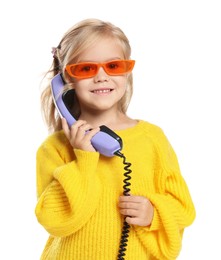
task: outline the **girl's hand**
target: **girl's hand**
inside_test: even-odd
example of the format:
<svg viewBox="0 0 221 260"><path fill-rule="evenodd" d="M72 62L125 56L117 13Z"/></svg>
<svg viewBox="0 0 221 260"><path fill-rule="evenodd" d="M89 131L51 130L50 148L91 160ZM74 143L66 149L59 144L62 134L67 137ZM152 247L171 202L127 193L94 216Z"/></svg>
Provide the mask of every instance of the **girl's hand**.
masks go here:
<svg viewBox="0 0 221 260"><path fill-rule="evenodd" d="M62 127L65 134L70 143L73 148L79 149L87 151L95 151L95 150L91 143L91 139L100 129L99 127L92 129L90 125L85 121L81 120L76 121L69 129L69 127L67 123L65 118L62 118Z"/></svg>
<svg viewBox="0 0 221 260"><path fill-rule="evenodd" d="M132 196L120 196L119 200L119 204L120 212L122 215L126 216L126 219L125 219L128 224L131 224L141 226L149 226L151 223L153 218L154 210L153 206L149 200L145 197L141 196L136 196L130 195Z"/></svg>

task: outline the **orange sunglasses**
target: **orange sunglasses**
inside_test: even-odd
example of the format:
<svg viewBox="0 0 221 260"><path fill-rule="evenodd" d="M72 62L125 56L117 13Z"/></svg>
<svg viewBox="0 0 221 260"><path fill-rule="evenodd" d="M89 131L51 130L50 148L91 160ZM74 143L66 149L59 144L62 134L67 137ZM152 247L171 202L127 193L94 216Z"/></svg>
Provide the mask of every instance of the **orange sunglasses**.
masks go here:
<svg viewBox="0 0 221 260"><path fill-rule="evenodd" d="M100 67L102 67L107 74L110 75L120 75L131 72L134 66L135 62L135 60L114 60L104 63L99 63L87 62L83 63L73 64L66 65L66 70L69 75L70 76L75 78L82 79L89 78L95 76L98 72Z"/></svg>

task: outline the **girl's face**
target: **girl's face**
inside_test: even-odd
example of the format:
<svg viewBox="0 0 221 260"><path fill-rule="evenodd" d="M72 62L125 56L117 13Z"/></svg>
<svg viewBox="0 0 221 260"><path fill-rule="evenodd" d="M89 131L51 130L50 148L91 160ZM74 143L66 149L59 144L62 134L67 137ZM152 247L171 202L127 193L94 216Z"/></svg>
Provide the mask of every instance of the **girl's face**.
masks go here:
<svg viewBox="0 0 221 260"><path fill-rule="evenodd" d="M111 76L106 73L102 67L100 67L98 73L93 77L84 79L80 79L76 80L75 88L75 92L78 98L81 109L81 114L88 111L92 112L100 112L112 109L115 111L118 109L118 103L125 93L126 89L127 75ZM95 44L84 52L83 52L79 58L79 62L92 62L101 63L114 60L124 59L122 48L120 46L116 41L110 38L105 38L100 40Z"/></svg>

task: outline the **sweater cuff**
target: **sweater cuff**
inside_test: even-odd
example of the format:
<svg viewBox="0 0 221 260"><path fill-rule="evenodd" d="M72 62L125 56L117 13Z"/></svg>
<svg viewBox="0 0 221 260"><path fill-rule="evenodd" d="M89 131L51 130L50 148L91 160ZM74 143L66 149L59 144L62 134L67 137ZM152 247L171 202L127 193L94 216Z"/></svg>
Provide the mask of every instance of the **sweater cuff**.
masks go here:
<svg viewBox="0 0 221 260"><path fill-rule="evenodd" d="M76 158L76 162L80 171L86 172L90 172L93 171L93 167L97 167L97 165L99 158L100 154L98 152L86 151L78 149L74 149L74 151Z"/></svg>

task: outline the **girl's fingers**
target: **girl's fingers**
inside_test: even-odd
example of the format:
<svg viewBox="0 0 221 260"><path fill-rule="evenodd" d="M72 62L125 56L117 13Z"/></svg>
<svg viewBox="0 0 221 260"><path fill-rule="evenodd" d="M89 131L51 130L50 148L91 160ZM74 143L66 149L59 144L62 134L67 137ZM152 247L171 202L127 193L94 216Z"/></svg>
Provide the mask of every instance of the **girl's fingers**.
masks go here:
<svg viewBox="0 0 221 260"><path fill-rule="evenodd" d="M91 143L91 138L101 129L98 127L92 129L91 125L87 123L87 122L83 120L79 120L74 123L69 129L69 127L67 123L65 118L62 118L62 127L65 134L69 141L72 146L72 147L84 150L93 151L95 151Z"/></svg>
<svg viewBox="0 0 221 260"><path fill-rule="evenodd" d="M100 127L96 127L98 128L89 129L85 134L85 138L89 140L91 140L91 139L94 135L100 131Z"/></svg>
<svg viewBox="0 0 221 260"><path fill-rule="evenodd" d="M119 201L119 207L122 208L127 208L138 209L142 207L145 207L149 204L149 200L145 197L141 196L136 196L133 195L129 196L120 196Z"/></svg>
<svg viewBox="0 0 221 260"><path fill-rule="evenodd" d="M147 200L145 197L141 196L132 195L130 196L120 196L119 199L120 203L121 201L124 202L139 202L143 203L142 202Z"/></svg>
<svg viewBox="0 0 221 260"><path fill-rule="evenodd" d="M78 120L70 127L74 127L78 128L83 125L86 124L86 121L82 120Z"/></svg>
<svg viewBox="0 0 221 260"><path fill-rule="evenodd" d="M133 225L145 226L145 224L143 224L142 220L141 220L138 218L131 217L127 216L126 219L125 219L128 224Z"/></svg>
<svg viewBox="0 0 221 260"><path fill-rule="evenodd" d="M119 204L120 209L121 208L128 209L139 209L140 206L139 203L127 202L122 202L120 203Z"/></svg>
<svg viewBox="0 0 221 260"><path fill-rule="evenodd" d="M131 209L120 209L120 213L123 215L133 217L138 217L139 212L137 210Z"/></svg>

